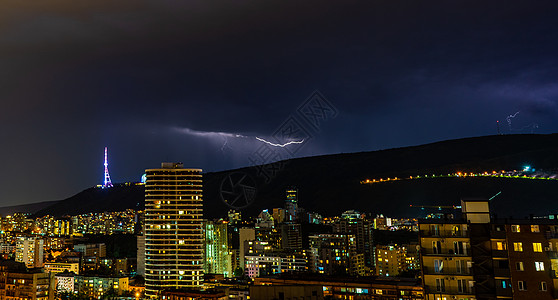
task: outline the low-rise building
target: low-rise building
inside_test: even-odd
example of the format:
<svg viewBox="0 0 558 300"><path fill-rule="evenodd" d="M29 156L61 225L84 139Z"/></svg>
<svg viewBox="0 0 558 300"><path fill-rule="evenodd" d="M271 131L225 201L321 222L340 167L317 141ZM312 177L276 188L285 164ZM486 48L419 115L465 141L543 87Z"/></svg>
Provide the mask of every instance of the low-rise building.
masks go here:
<svg viewBox="0 0 558 300"><path fill-rule="evenodd" d="M250 298L253 299L264 300L287 299L297 299L320 300L324 299L322 286L318 285L271 285L273 286L265 285L255 285L250 287Z"/></svg>
<svg viewBox="0 0 558 300"><path fill-rule="evenodd" d="M85 295L89 297L98 298L108 293L119 295L121 295L128 291L129 288L128 285L129 282L128 277L113 277L95 276L91 276L75 275L75 282L74 291Z"/></svg>
<svg viewBox="0 0 558 300"><path fill-rule="evenodd" d="M397 276L406 271L410 271L419 270L419 257L417 249L417 245L403 245L392 244L388 245L377 245L375 248L375 263L376 275L381 276Z"/></svg>
<svg viewBox="0 0 558 300"><path fill-rule="evenodd" d="M43 300L49 300L51 295L53 295L54 287L50 284L54 282L52 275L40 272L40 269L28 270L12 270L8 267L2 266L0 269L0 299L4 299L9 300L14 299Z"/></svg>
<svg viewBox="0 0 558 300"><path fill-rule="evenodd" d="M79 274L79 263L68 263L48 262L50 263L45 263L44 268L46 273L50 273L55 274L65 272L72 272L76 274Z"/></svg>
<svg viewBox="0 0 558 300"><path fill-rule="evenodd" d="M227 290L221 290L209 289L205 290L193 289L166 289L161 292L160 299L165 300L190 300L194 299L199 300L227 300L229 299Z"/></svg>
<svg viewBox="0 0 558 300"><path fill-rule="evenodd" d="M63 272L55 274L55 288L57 293L74 293L75 287L75 276L76 274L72 272Z"/></svg>
<svg viewBox="0 0 558 300"><path fill-rule="evenodd" d="M245 256L245 275L251 278L254 278L262 276L288 272L303 272L308 270L307 265L307 259L301 255L290 255L282 253L277 253L273 254L269 254L254 256Z"/></svg>
<svg viewBox="0 0 558 300"><path fill-rule="evenodd" d="M424 290L419 280L410 278L384 277L348 277L344 276L340 277L318 275L302 274L281 274L275 276L263 277L254 279L254 286L284 286L288 287L303 286L315 286L320 287L323 292L323 298L315 298L318 299L344 299L367 300L377 299L396 300L402 299L409 300L424 299ZM310 297L320 297L320 292L316 295L307 295ZM254 298L250 295L252 299L260 299Z"/></svg>

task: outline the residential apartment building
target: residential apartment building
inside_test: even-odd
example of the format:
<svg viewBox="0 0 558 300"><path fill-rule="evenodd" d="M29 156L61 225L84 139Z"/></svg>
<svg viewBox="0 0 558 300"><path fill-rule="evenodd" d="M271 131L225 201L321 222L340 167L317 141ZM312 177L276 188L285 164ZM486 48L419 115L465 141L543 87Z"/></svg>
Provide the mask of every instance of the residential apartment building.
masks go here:
<svg viewBox="0 0 558 300"><path fill-rule="evenodd" d="M65 272L72 272L76 274L79 274L79 263L66 263L48 262L50 263L45 263L44 268L45 272L55 274Z"/></svg>
<svg viewBox="0 0 558 300"><path fill-rule="evenodd" d="M129 281L128 277L121 276L117 277L91 276L76 275L74 278L74 291L82 294L88 297L98 299L106 295L122 295L128 291L128 285Z"/></svg>
<svg viewBox="0 0 558 300"><path fill-rule="evenodd" d="M403 245L392 244L388 245L377 245L375 248L375 271L377 276L397 276L406 271L415 271L420 267L419 260L419 254L417 250L417 245Z"/></svg>
<svg viewBox="0 0 558 300"><path fill-rule="evenodd" d="M30 300L48 300L52 299L54 288L54 276L49 274L40 272L40 270L36 269L32 271L15 270L11 270L7 267L2 266L0 269L0 299L11 300L27 299Z"/></svg>
<svg viewBox="0 0 558 300"><path fill-rule="evenodd" d="M310 249L308 254L309 260L310 271L327 275L357 275L359 265L364 267L364 256L356 254L356 239L354 235L330 234L320 234L318 235L309 236Z"/></svg>
<svg viewBox="0 0 558 300"><path fill-rule="evenodd" d="M558 257L556 250L558 245L558 220L542 219L491 219L488 199L467 199L462 201L463 219L427 219L419 221L421 250L421 261L426 299L520 299L558 299L557 283Z"/></svg>
<svg viewBox="0 0 558 300"><path fill-rule="evenodd" d="M204 242L202 213L203 209L202 197L203 189L201 169L185 169L181 163L163 163L160 169L146 169L145 196L145 248L146 296L154 298L163 290L169 288L197 288L202 286L204 270L203 262Z"/></svg>
<svg viewBox="0 0 558 300"><path fill-rule="evenodd" d="M25 264L29 268L38 268L43 267L43 240L39 238L33 237L18 237L16 241L16 256L15 258L16 262L21 262Z"/></svg>

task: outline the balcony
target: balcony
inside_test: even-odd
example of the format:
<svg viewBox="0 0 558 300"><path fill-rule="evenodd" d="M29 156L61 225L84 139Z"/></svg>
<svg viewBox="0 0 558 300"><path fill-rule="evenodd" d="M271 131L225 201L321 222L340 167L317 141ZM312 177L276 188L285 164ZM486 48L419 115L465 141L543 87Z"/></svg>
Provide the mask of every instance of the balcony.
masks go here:
<svg viewBox="0 0 558 300"><path fill-rule="evenodd" d="M507 258L508 256L508 254L506 250L492 250L492 257L499 258Z"/></svg>
<svg viewBox="0 0 558 300"><path fill-rule="evenodd" d="M423 271L425 275L442 275L463 276L467 276L472 275L472 272L470 268L465 267L458 270L457 268L453 267L445 267L437 273L434 267L425 267L427 266L423 267Z"/></svg>
<svg viewBox="0 0 558 300"><path fill-rule="evenodd" d="M494 277L505 277L507 278L511 276L510 273L510 269L496 268L494 270Z"/></svg>
<svg viewBox="0 0 558 300"><path fill-rule="evenodd" d="M463 289L459 289L455 287L446 287L442 290L444 291L440 291L435 287L437 286L425 286L425 293L427 294L440 295L469 295L474 296L475 294L475 288L473 287L466 287Z"/></svg>
<svg viewBox="0 0 558 300"><path fill-rule="evenodd" d="M456 231L448 230L421 230L420 232L420 236L423 237L432 237L451 238L451 237L458 238L468 238L469 236L469 231L467 230Z"/></svg>
<svg viewBox="0 0 558 300"><path fill-rule="evenodd" d="M490 237L493 239L505 239L506 237L506 232L504 231L491 231L490 233Z"/></svg>
<svg viewBox="0 0 558 300"><path fill-rule="evenodd" d="M421 254L423 255L436 256L448 257L452 256L465 257L470 257L471 250L470 247L466 247L463 252L462 254L456 254L454 250L455 249L440 249L440 251L434 251L434 249L430 248L422 248L421 250Z"/></svg>
<svg viewBox="0 0 558 300"><path fill-rule="evenodd" d="M498 287L496 290L496 292L497 296L510 297L514 296L513 295L512 287L511 289L510 287L506 288Z"/></svg>

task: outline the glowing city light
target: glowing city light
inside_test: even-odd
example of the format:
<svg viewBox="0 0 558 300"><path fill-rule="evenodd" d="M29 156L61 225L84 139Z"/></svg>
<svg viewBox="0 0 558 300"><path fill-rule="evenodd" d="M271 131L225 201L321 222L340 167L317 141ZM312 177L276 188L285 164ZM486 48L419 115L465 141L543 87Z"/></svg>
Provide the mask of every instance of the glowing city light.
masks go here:
<svg viewBox="0 0 558 300"><path fill-rule="evenodd" d="M475 173L473 172L468 173L463 171L446 174L433 174L420 176L420 175L401 178L399 177L383 179L384 178L374 179L366 179L359 182L362 184L371 184L399 180L433 179L440 178L454 178L477 177L492 177L505 178L526 179L549 180L553 180L558 181L558 174L552 171L544 172L539 170L535 174L535 169L530 166L525 166L521 171L516 170L510 171L502 170L498 172L496 171L487 171Z"/></svg>

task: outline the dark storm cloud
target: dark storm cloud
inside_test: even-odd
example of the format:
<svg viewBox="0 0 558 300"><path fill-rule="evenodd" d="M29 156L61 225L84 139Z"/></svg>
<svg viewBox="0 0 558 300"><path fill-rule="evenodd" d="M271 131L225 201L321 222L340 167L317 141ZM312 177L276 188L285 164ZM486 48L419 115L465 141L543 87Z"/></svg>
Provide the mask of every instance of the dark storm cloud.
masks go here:
<svg viewBox="0 0 558 300"><path fill-rule="evenodd" d="M53 1L42 3L6 1L0 11L0 98L4 108L0 111L5 172L0 197L4 203L28 202L60 198L101 181L102 148L109 145L112 175L116 181L137 180L144 168L157 166L161 160L177 160L196 167L213 170L246 165L252 145L233 140L224 148L221 139L210 140L178 133L171 128L188 128L197 132L227 132L235 134L271 135L314 89L320 89L339 111L338 117L323 124L313 140L298 155L304 155L369 150L422 143L443 139L496 133L494 123L517 111L522 111L514 121L518 128L537 122L541 134L558 130L557 106L558 44L555 16L557 5L553 2L492 1L488 3L465 1L408 2L388 1L233 1L101 1L93 2ZM41 176L21 172L21 166L39 168ZM34 182L38 189L21 191L26 182Z"/></svg>

